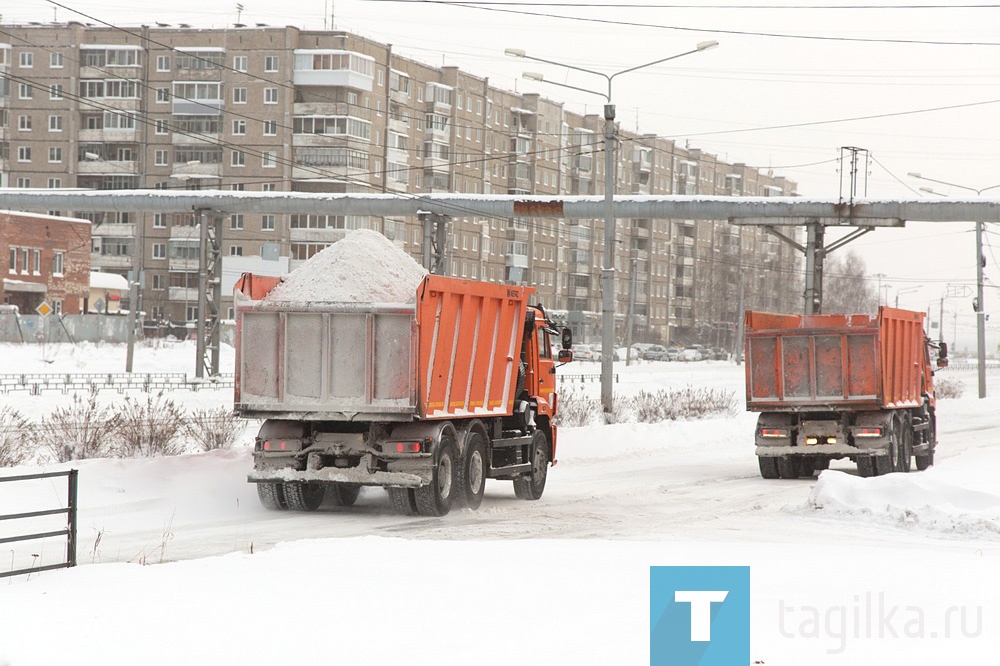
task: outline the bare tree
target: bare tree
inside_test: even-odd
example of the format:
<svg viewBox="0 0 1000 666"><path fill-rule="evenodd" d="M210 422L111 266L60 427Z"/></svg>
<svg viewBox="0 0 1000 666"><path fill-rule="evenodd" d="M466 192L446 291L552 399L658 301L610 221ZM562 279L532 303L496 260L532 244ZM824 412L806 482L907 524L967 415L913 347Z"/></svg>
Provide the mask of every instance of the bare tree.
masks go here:
<svg viewBox="0 0 1000 666"><path fill-rule="evenodd" d="M859 255L849 250L846 254L832 254L826 260L824 269L823 300L821 308L823 313L873 314L877 311L878 303L876 289L867 276L865 262Z"/></svg>

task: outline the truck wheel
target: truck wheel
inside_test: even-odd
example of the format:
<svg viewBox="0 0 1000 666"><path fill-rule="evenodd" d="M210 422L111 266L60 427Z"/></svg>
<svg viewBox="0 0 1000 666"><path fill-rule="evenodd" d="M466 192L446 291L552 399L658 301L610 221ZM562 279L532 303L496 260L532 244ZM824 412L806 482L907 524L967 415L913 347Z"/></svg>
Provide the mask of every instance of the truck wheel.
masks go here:
<svg viewBox="0 0 1000 666"><path fill-rule="evenodd" d="M283 492L289 509L304 511L315 511L321 505L325 495L325 487L323 483L309 482L285 482L283 485Z"/></svg>
<svg viewBox="0 0 1000 666"><path fill-rule="evenodd" d="M283 491L281 482L275 482L273 483L256 483L259 500L263 507L270 510L284 510L288 508Z"/></svg>
<svg viewBox="0 0 1000 666"><path fill-rule="evenodd" d="M544 492L549 461L548 444L545 434L541 430L536 430L533 435L530 450L531 471L528 475L514 479L513 484L516 497L520 499L531 500L539 500Z"/></svg>
<svg viewBox="0 0 1000 666"><path fill-rule="evenodd" d="M417 515L417 509L413 489L409 488L393 487L387 488L392 508L395 513L410 516Z"/></svg>
<svg viewBox="0 0 1000 666"><path fill-rule="evenodd" d="M452 438L448 436L441 438L433 470L431 484L414 489L417 510L420 515L431 516L444 516L450 511L455 494L458 490L456 467L455 450Z"/></svg>
<svg viewBox="0 0 1000 666"><path fill-rule="evenodd" d="M929 453L915 456L915 462L917 470L922 471L926 469L934 464L934 449L936 445L936 419L933 411L929 411L927 415L929 426L928 430L924 431L924 441L928 443L930 447Z"/></svg>
<svg viewBox="0 0 1000 666"><path fill-rule="evenodd" d="M462 491L461 495L456 495L456 500L462 497L466 506L471 509L476 510L481 504L484 494L487 469L484 440L480 432L471 432L468 436L465 453L458 469L459 473L459 487Z"/></svg>
<svg viewBox="0 0 1000 666"><path fill-rule="evenodd" d="M333 505L349 507L354 505L360 493L361 486L349 484L337 483L328 488L327 496Z"/></svg>
<svg viewBox="0 0 1000 666"><path fill-rule="evenodd" d="M875 462L875 457L867 455L859 455L856 459L859 475L859 476L867 478L877 476L879 472Z"/></svg>
<svg viewBox="0 0 1000 666"><path fill-rule="evenodd" d="M908 473L911 468L911 462L913 435L912 424L909 418L904 418L898 423L896 443L897 455L898 459L895 471L903 473Z"/></svg>
<svg viewBox="0 0 1000 666"><path fill-rule="evenodd" d="M784 455L777 458L777 462L778 474L781 479L794 479L799 477L799 464L797 458L793 456Z"/></svg>
<svg viewBox="0 0 1000 666"><path fill-rule="evenodd" d="M776 457L766 457L758 456L758 462L761 476L765 479L778 479L779 477L778 466Z"/></svg>

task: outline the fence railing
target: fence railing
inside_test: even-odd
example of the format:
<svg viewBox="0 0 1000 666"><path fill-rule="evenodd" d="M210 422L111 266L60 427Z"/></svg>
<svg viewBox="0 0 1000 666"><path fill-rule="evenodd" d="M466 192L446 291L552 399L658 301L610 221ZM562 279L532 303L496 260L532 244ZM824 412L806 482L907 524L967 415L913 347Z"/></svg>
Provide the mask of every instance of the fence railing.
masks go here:
<svg viewBox="0 0 1000 666"><path fill-rule="evenodd" d="M72 469L67 471L43 473L4 477L0 477L0 483L22 481L66 476L68 481L66 508L44 510L0 515L0 522L5 521L40 517L54 515L67 514L67 525L64 529L18 535L9 537L0 538L0 544L65 536L67 540L65 561L60 563L36 566L8 571L0 573L0 578L33 573L42 571L77 566L77 522L78 470Z"/></svg>
<svg viewBox="0 0 1000 666"><path fill-rule="evenodd" d="M182 373L23 373L19 374L0 374L0 393L24 391L36 396L46 391L59 391L65 394L76 391L101 390L114 390L120 393L127 391L138 391L149 392L163 390L189 390L234 388L234 376L230 375L201 379Z"/></svg>
<svg viewBox="0 0 1000 666"><path fill-rule="evenodd" d="M556 373L557 380L563 384L571 384L576 383L580 384L593 383L600 383L601 379L601 374L566 374ZM618 374L614 373L612 376L613 383L618 383L619 379Z"/></svg>

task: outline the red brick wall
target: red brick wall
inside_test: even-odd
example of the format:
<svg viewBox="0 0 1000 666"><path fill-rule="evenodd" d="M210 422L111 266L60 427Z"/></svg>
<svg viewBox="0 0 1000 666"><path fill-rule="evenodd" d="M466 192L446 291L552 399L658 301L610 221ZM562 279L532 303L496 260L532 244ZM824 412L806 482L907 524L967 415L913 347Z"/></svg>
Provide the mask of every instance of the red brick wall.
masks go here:
<svg viewBox="0 0 1000 666"><path fill-rule="evenodd" d="M89 292L90 253L91 249L91 225L88 221L28 213L0 212L0 278L46 285L45 294L24 292L8 288L0 280L0 300L20 305L23 314L34 314L34 308L43 299L52 307L56 300L62 301L62 313L67 314L80 314L83 310L83 302ZM53 274L55 255L63 252L63 269L61 275ZM16 263L13 273L10 261L10 248L17 249ZM35 251L39 251L39 270L35 272ZM24 250L28 250L28 268L23 267Z"/></svg>

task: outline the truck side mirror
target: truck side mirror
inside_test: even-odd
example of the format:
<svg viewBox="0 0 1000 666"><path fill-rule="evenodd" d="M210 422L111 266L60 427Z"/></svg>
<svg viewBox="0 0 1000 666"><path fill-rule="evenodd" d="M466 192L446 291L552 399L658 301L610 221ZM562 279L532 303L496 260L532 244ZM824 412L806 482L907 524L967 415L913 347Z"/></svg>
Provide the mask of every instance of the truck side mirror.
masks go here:
<svg viewBox="0 0 1000 666"><path fill-rule="evenodd" d="M570 363L573 359L573 352L567 348L559 350L557 358L559 363Z"/></svg>
<svg viewBox="0 0 1000 666"><path fill-rule="evenodd" d="M947 344L943 341L939 343L939 349L937 361L937 367L942 368L948 366L947 349Z"/></svg>
<svg viewBox="0 0 1000 666"><path fill-rule="evenodd" d="M561 343L563 350L569 350L572 346L573 343L572 338L572 331L567 327L563 327L561 334ZM560 354L560 361L561 359L561 352Z"/></svg>

